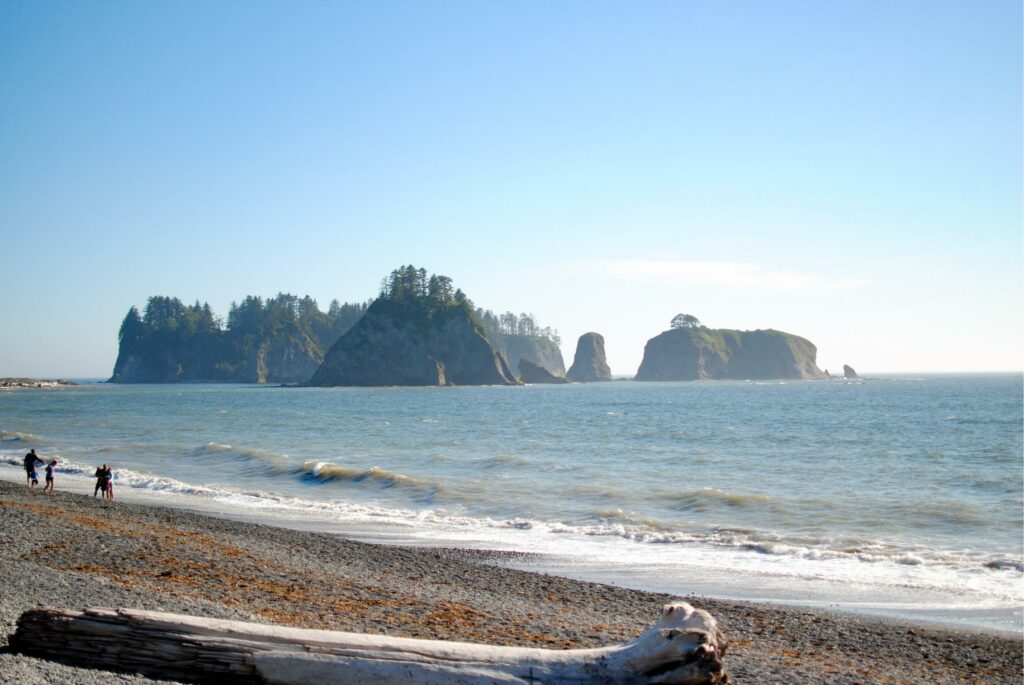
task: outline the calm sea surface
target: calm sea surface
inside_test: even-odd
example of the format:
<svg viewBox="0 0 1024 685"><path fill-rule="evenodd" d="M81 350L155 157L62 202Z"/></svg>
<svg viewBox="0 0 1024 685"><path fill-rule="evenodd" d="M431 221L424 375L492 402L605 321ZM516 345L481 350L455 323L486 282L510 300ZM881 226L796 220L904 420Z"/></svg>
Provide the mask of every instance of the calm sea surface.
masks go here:
<svg viewBox="0 0 1024 685"><path fill-rule="evenodd" d="M70 389L0 391L0 470L6 478L21 478L20 459L29 446L61 460L60 478L79 483L101 462L114 465L118 492L162 499L170 503L408 544L443 544L539 552L527 567L657 590L810 604L1019 631L1024 588L1022 569L1022 376L974 375L817 382L606 383L585 385L463 388L308 389L234 385L88 385Z"/></svg>

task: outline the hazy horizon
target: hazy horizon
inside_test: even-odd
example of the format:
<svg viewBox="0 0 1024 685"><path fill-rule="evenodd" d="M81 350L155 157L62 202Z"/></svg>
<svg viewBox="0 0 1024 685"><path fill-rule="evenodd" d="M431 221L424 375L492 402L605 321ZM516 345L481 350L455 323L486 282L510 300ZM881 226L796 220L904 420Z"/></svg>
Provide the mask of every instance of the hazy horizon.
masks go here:
<svg viewBox="0 0 1024 685"><path fill-rule="evenodd" d="M647 340L668 328L672 315L689 312L711 328L774 328L802 336L818 346L818 366L837 374L845 363L865 373L1020 372L1024 367L1024 176L1022 172L1022 7L1015 1L980 4L911 1L885 6L850 2L709 3L321 4L7 2L0 6L0 231L8 262L0 277L0 312L9 329L0 339L0 377L105 377L114 369L119 325L127 310L156 294L209 303L221 317L244 295L309 294L325 309L331 300L365 301L390 270L409 263L450 276L481 308L534 313L540 325L558 329L567 367L581 333L599 331L614 375L635 374Z"/></svg>

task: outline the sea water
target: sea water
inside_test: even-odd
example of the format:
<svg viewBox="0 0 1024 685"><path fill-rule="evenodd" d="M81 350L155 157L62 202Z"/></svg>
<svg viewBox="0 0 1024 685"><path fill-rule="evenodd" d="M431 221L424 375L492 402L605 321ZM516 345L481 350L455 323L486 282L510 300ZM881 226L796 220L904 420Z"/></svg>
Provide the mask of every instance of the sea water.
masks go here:
<svg viewBox="0 0 1024 685"><path fill-rule="evenodd" d="M57 482L92 491L85 480L102 462L113 466L118 497L134 495L176 506L386 542L514 550L527 568L651 590L821 606L1006 631L1020 631L1024 584L1022 560L1022 376L996 375L890 377L853 381L644 383L628 381L557 386L423 388L288 388L246 385L83 385L67 389L0 391L0 476L22 480L21 458L29 447L60 460Z"/></svg>

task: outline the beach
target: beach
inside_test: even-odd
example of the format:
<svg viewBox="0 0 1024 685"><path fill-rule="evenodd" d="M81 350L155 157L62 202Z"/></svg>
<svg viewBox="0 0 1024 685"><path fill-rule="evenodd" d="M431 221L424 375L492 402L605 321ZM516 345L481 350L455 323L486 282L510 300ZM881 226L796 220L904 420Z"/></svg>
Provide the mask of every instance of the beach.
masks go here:
<svg viewBox="0 0 1024 685"><path fill-rule="evenodd" d="M902 622L781 606L644 592L501 567L507 555L499 551L408 548L356 542L337 535L298 531L213 517L179 509L100 500L61 491L51 497L17 484L0 481L0 633L0 681L22 683L157 682L140 676L109 673L17 655L5 648L20 613L37 605L77 609L94 606L143 608L320 629L561 649L607 645L630 640L648 628L666 602L683 599L714 614L729 641L725 665L737 683L1019 683L1022 666L1020 638L1006 634L940 629Z"/></svg>

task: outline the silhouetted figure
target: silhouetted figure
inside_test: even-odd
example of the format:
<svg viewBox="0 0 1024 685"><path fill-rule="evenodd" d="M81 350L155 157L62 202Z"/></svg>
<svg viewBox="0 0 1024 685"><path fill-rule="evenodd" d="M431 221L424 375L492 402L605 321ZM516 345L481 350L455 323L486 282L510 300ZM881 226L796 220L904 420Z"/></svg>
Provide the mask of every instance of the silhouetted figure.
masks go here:
<svg viewBox="0 0 1024 685"><path fill-rule="evenodd" d="M34 448L32 448L29 453L24 456L24 466L26 471L27 483L30 488L34 487L38 485L38 479L36 471L36 465L45 463L38 457Z"/></svg>
<svg viewBox="0 0 1024 685"><path fill-rule="evenodd" d="M95 474L97 481L94 490L94 498L98 493L102 493L103 498L107 498L108 492L108 488L111 472L107 465L103 463L102 467L97 468Z"/></svg>
<svg viewBox="0 0 1024 685"><path fill-rule="evenodd" d="M44 493L52 495L54 490L54 473L57 463L58 463L56 459L52 459L50 463L46 466L45 473L45 482Z"/></svg>

